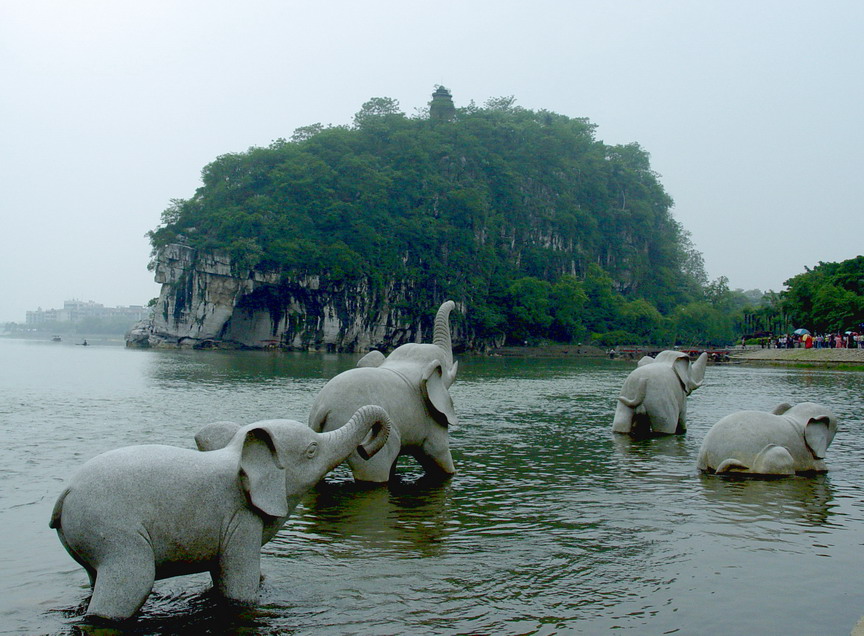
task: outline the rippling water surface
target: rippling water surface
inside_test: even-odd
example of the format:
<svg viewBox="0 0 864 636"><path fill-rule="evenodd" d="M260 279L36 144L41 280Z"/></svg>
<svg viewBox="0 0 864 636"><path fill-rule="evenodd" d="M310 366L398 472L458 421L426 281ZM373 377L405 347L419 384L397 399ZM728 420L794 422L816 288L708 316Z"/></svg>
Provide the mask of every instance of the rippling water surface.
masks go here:
<svg viewBox="0 0 864 636"><path fill-rule="evenodd" d="M423 484L416 465L404 457L400 464L403 482L389 489L357 490L344 467L336 470L321 489L309 494L277 537L263 548L260 606L243 610L227 607L211 595L206 574L160 581L127 634L209 633L436 634L510 634L601 633L614 628L637 633L847 634L864 612L864 373L739 366L709 366L704 386L690 397L687 436L634 442L610 434L615 398L632 362L462 357L452 393L461 424L450 433L457 475L443 486ZM130 351L118 346L79 347L47 342L0 340L0 475L0 634L75 634L89 595L86 573L65 553L47 519L72 470L97 453L132 443L164 443L193 447L193 433L210 420L243 422L284 417L304 421L317 391L335 374L354 365L357 357L307 354ZM707 429L722 416L740 409L769 410L782 401L829 403L842 427L828 452L828 475L770 480L733 480L699 475L694 457Z"/></svg>

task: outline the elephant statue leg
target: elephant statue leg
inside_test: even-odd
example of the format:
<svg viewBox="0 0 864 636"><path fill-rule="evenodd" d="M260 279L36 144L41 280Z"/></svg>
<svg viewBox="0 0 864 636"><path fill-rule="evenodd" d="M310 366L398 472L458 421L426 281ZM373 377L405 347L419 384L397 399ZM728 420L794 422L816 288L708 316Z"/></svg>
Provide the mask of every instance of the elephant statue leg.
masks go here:
<svg viewBox="0 0 864 636"><path fill-rule="evenodd" d="M758 473L762 474L791 475L795 474L795 460L786 448L774 444L770 444L757 455L754 462L753 470Z"/></svg>
<svg viewBox="0 0 864 636"><path fill-rule="evenodd" d="M263 525L261 519L251 511L244 511L235 517L229 525L227 532L230 539L220 555L218 566L211 574L214 586L225 598L236 602L249 604L254 603L257 598L260 581L260 554Z"/></svg>
<svg viewBox="0 0 864 636"><path fill-rule="evenodd" d="M119 620L131 616L143 605L152 589L155 579L154 555L151 547L142 535L136 535L123 543L122 548L110 550L107 557L98 564L92 597L88 607L88 614L111 620Z"/></svg>
<svg viewBox="0 0 864 636"><path fill-rule="evenodd" d="M633 425L633 419L635 414L633 409L619 402L616 407L612 430L617 433L629 434Z"/></svg>
<svg viewBox="0 0 864 636"><path fill-rule="evenodd" d="M678 414L677 423L676 434L682 434L686 433L686 419L687 407L685 401L680 408Z"/></svg>
<svg viewBox="0 0 864 636"><path fill-rule="evenodd" d="M385 445L371 458L363 460L355 450L348 458L348 463L356 482L387 483L390 479L397 460L401 452L401 439L396 426L392 426L389 437Z"/></svg>
<svg viewBox="0 0 864 636"><path fill-rule="evenodd" d="M446 436L434 435L430 435L425 441L422 446L421 452L417 453L417 459L423 466L427 473L448 477L452 475L456 472L448 442Z"/></svg>

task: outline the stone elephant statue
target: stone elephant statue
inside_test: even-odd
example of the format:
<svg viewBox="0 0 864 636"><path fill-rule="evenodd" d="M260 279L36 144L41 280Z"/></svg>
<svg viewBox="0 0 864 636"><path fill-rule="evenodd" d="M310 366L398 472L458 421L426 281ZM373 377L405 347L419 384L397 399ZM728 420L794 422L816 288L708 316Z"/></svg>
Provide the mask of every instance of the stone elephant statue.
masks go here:
<svg viewBox="0 0 864 636"><path fill-rule="evenodd" d="M708 356L703 352L693 363L686 353L668 350L660 352L655 359L647 355L640 360L637 367L626 379L619 395L612 427L613 432L641 436L664 434L683 434L686 430L686 397L702 385Z"/></svg>
<svg viewBox="0 0 864 636"><path fill-rule="evenodd" d="M130 618L141 607L151 591L154 580L209 570L215 587L227 599L247 604L256 601L260 578L260 549L282 526L303 495L352 452L371 457L385 445L390 429L389 417L381 407L366 406L358 410L342 429L318 435L302 423L289 420L267 420L243 426L233 425L233 433L222 449L205 452L164 445L131 446L110 451L85 462L56 502L50 522L69 554L87 570L93 591L86 614L114 621ZM202 438L222 436L232 425L221 423L199 434Z"/></svg>
<svg viewBox="0 0 864 636"><path fill-rule="evenodd" d="M449 321L449 314L455 306L454 301L446 301L439 307L435 319L432 344L409 343L398 347L386 357L380 351L372 351L360 360L356 368L338 374L325 385L312 405L308 421L309 427L318 432L335 430L344 425L359 404L379 404L391 415L393 426L387 444L373 459L367 459L354 452L347 459L356 481L382 483L389 481L398 457L404 454L413 455L430 477L445 477L455 473L449 445L448 427L458 422L449 391L455 379L458 365L453 359Z"/></svg>
<svg viewBox="0 0 864 636"><path fill-rule="evenodd" d="M791 406L785 403L776 407L772 412L740 411L726 416L713 425L704 438L697 460L698 470L711 473L743 473L767 475L791 475L797 473L827 472L824 456L836 433L837 423L835 416L828 408L818 404L807 402Z"/></svg>

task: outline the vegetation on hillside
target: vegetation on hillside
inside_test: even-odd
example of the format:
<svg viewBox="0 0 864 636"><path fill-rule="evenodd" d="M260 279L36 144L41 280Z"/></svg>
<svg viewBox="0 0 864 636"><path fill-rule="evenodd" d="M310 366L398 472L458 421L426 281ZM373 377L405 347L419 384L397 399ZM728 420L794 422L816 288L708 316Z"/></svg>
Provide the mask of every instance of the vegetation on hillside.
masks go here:
<svg viewBox="0 0 864 636"><path fill-rule="evenodd" d="M744 328L742 308L752 300L742 292L730 292L725 278L708 283L700 255L670 211L673 202L650 167L649 154L637 144L608 145L595 138L595 126L586 119L521 108L510 98L491 99L484 105L406 116L392 98L375 98L363 105L350 126L308 125L266 147L220 156L201 171L203 184L190 199L175 200L163 214L161 225L149 234L154 251L177 241L202 250L225 250L239 275L253 269L280 273L285 285L305 274L319 275L323 286L337 289L363 282L373 291L394 280L411 290L408 315L422 315L446 297L464 302L468 310L463 327L476 340L577 342L591 339L602 345L629 342L672 344L725 344Z"/></svg>

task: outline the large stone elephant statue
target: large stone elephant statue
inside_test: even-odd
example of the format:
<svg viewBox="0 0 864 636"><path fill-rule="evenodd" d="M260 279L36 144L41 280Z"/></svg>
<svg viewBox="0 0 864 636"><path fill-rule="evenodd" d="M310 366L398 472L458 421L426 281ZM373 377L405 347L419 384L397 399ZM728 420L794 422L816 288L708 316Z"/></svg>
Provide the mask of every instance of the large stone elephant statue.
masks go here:
<svg viewBox="0 0 864 636"><path fill-rule="evenodd" d="M269 420L238 427L222 449L207 452L164 445L131 446L107 452L85 462L56 502L50 522L69 554L87 570L93 590L87 615L116 621L130 617L142 606L153 587L154 580L209 570L216 589L229 600L250 604L256 600L260 582L260 548L277 533L305 492L354 451L361 456L373 456L386 442L390 428L389 416L381 407L367 406L359 409L342 429L318 435L302 423L289 420ZM224 423L215 426L213 434L217 438L232 427ZM205 438L211 435L206 427L201 435Z"/></svg>
<svg viewBox="0 0 864 636"><path fill-rule="evenodd" d="M314 431L331 431L343 426L357 406L363 404L379 404L391 415L393 426L387 444L373 459L367 459L354 452L347 459L356 481L383 483L389 481L398 457L403 454L414 456L430 477L445 477L455 473L449 445L448 427L458 422L449 390L455 379L458 363L453 360L449 316L456 304L447 300L439 308L435 319L432 344L409 343L398 347L386 357L381 352L372 351L361 359L356 367L334 377L324 386L314 402L307 422Z"/></svg>
<svg viewBox="0 0 864 636"><path fill-rule="evenodd" d="M745 473L767 475L791 475L796 473L823 472L828 470L824 460L826 450L834 438L837 428L836 418L828 408L818 404L806 402L792 406L784 403L775 408L772 412L742 411L730 414L715 423L705 436L698 455L697 466L702 472L719 473Z"/></svg>
<svg viewBox="0 0 864 636"><path fill-rule="evenodd" d="M617 433L622 433L640 437L655 434L683 434L686 430L686 397L702 385L707 361L707 354L703 352L693 363L687 354L675 351L662 351L654 358L646 356L640 360L636 369L626 378L617 403L612 430Z"/></svg>

